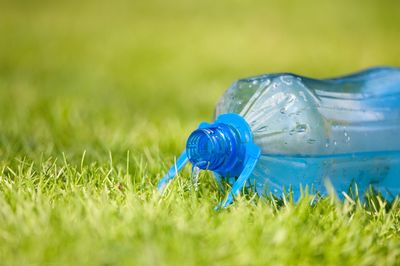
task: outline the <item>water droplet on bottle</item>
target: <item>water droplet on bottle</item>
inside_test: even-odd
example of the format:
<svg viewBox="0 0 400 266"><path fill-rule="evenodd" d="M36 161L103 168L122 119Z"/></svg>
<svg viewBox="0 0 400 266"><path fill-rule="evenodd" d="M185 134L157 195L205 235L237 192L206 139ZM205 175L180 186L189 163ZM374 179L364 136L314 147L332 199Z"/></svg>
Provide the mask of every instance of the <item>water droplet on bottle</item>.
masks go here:
<svg viewBox="0 0 400 266"><path fill-rule="evenodd" d="M262 85L263 89L265 89L271 84L271 80L269 79L267 79L263 81L262 82L261 87Z"/></svg>
<svg viewBox="0 0 400 266"><path fill-rule="evenodd" d="M301 96L305 103L306 102L308 101L306 96L304 92L303 91L299 91L299 95Z"/></svg>
<svg viewBox="0 0 400 266"><path fill-rule="evenodd" d="M305 124L297 124L295 130L297 131L295 132L301 133L305 132L307 129L307 125Z"/></svg>
<svg viewBox="0 0 400 266"><path fill-rule="evenodd" d="M348 131L344 131L345 142L348 143L350 141L350 137L347 132Z"/></svg>
<svg viewBox="0 0 400 266"><path fill-rule="evenodd" d="M264 131L268 129L268 125L265 125L261 127L256 130L257 132L260 131Z"/></svg>
<svg viewBox="0 0 400 266"><path fill-rule="evenodd" d="M286 112L286 108L284 107L283 106L280 110L281 115L282 114L285 114Z"/></svg>
<svg viewBox="0 0 400 266"><path fill-rule="evenodd" d="M258 83L257 79L256 81L255 79L252 83L255 85Z"/></svg>
<svg viewBox="0 0 400 266"><path fill-rule="evenodd" d="M333 143L335 147L337 144L337 142L335 141Z"/></svg>
<svg viewBox="0 0 400 266"><path fill-rule="evenodd" d="M281 76L280 79L283 83L287 85L291 85L292 83L291 76Z"/></svg>
<svg viewBox="0 0 400 266"><path fill-rule="evenodd" d="M316 142L316 140L314 139L309 138L307 141L309 144L312 144Z"/></svg>

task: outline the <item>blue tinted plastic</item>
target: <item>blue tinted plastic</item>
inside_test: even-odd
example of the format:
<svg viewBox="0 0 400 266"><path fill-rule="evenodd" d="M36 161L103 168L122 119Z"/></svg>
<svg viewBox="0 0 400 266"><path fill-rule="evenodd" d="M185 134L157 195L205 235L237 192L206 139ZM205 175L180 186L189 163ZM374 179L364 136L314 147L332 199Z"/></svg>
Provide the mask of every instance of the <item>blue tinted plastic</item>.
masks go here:
<svg viewBox="0 0 400 266"><path fill-rule="evenodd" d="M203 170L209 170L213 171L219 184L222 178L229 182L230 180L233 186L226 199L217 206L217 208L223 207L224 208L229 205L240 190L245 184L253 171L260 155L260 148L253 143L250 128L245 120L240 116L236 114L225 114L218 117L213 124L201 123L198 129L189 136L185 150L178 159L177 166L172 166L168 173L161 179L158 185L159 190L163 190L166 184L177 175L180 169L190 160L193 166Z"/></svg>
<svg viewBox="0 0 400 266"><path fill-rule="evenodd" d="M284 191L291 189L295 199L299 198L301 189L307 186L313 193L318 192L323 195L327 194L326 184L331 184L339 196L348 191L350 185L356 183L361 196L370 186L391 201L400 191L400 118L400 70L396 68L374 68L351 75L332 79L318 80L285 73L264 75L237 81L225 94L216 108L216 115L227 113L238 113L250 124L254 143L262 149L262 154L250 178L250 183L255 183L259 195L271 193L280 197Z"/></svg>
<svg viewBox="0 0 400 266"><path fill-rule="evenodd" d="M327 185L333 188L340 198L351 186L357 184L359 194L363 195L370 186L389 200L400 194L400 140L398 136L400 132L400 68L373 68L351 75L332 79L318 80L287 73L262 75L237 81L223 96L216 109L216 120L213 124L203 123L188 138L186 149L179 158L177 163L160 182L159 187L164 187L188 161L200 169L213 171L218 182L224 180L233 186L225 201L220 203L217 207L227 207L245 184L254 185L260 196L272 193L279 197L290 190L295 200L300 197L302 189L308 188L311 193L327 194Z"/></svg>

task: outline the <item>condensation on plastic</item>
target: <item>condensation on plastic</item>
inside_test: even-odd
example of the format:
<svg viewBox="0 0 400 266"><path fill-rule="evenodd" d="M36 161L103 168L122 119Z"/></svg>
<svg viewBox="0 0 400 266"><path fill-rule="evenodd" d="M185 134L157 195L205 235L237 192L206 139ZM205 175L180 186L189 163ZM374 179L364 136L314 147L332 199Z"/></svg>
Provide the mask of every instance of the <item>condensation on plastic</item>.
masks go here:
<svg viewBox="0 0 400 266"><path fill-rule="evenodd" d="M332 79L318 80L287 73L262 75L237 81L223 96L216 108L216 117L222 114L233 113L241 115L247 122L251 129L254 143L261 148L261 155L249 181L255 184L259 194L263 195L271 193L279 197L285 191L291 190L295 199L299 198L301 188L307 187L311 193L319 192L323 195L327 193L326 185L330 183L339 196L348 191L350 185L356 183L359 194L363 194L370 186L389 200L394 198L400 191L400 68L381 67L373 68L351 75Z"/></svg>

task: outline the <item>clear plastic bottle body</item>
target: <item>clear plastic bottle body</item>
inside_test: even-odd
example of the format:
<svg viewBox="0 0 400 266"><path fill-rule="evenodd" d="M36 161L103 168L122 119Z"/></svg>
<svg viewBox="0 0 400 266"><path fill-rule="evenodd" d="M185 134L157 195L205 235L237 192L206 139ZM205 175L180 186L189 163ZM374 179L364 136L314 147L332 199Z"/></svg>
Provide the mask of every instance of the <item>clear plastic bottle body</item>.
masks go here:
<svg viewBox="0 0 400 266"><path fill-rule="evenodd" d="M390 200L400 192L400 106L400 68L373 68L353 75L333 79L317 80L286 73L265 75L239 80L224 94L216 109L216 116L226 113L236 113L241 115L250 125L254 141L262 150L262 154L250 179L250 183L254 183L259 194L272 193L280 197L283 191L291 189L295 199L299 197L301 188L307 187L313 193L327 194L326 184L331 184L339 196L348 191L350 184L357 183L359 193L362 194L371 186Z"/></svg>

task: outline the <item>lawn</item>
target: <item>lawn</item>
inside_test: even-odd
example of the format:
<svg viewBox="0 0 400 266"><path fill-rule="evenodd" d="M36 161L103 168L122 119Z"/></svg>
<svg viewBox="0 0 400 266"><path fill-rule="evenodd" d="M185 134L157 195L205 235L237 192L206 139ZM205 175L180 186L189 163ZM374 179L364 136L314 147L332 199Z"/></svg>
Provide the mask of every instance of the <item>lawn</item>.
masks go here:
<svg viewBox="0 0 400 266"><path fill-rule="evenodd" d="M312 196L306 195L297 205L290 201L261 200L251 193L244 195L225 211L215 212L213 207L223 198L210 174L201 173L198 192L193 190L188 166L170 186L163 198L156 192L156 184L184 147L186 138L199 122L212 120L214 106L226 88L236 79L263 73L287 71L320 78L347 73L374 65L400 65L400 5L398 1L293 1L185 0L112 1L43 1L1 0L0 9L0 265L350 265L400 265L400 201L386 203L378 198L362 203L351 200L340 202L332 196L311 205Z"/></svg>

